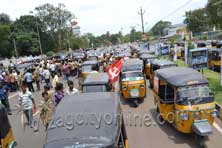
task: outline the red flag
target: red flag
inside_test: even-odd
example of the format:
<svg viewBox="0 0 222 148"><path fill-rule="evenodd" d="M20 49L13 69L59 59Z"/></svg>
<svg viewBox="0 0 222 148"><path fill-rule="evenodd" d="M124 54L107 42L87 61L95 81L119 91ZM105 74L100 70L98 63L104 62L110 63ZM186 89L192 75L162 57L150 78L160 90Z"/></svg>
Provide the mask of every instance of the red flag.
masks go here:
<svg viewBox="0 0 222 148"><path fill-rule="evenodd" d="M107 67L106 71L109 77L111 83L113 83L117 81L122 68L124 58L121 58L121 59L115 62L108 67Z"/></svg>

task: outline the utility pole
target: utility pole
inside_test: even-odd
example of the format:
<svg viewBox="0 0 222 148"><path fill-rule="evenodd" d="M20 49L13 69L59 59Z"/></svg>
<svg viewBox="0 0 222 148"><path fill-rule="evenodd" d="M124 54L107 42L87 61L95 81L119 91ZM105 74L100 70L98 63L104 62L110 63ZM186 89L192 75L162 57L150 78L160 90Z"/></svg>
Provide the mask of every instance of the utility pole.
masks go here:
<svg viewBox="0 0 222 148"><path fill-rule="evenodd" d="M142 28L142 33L144 34L145 33L144 30L144 23L143 16L145 13L145 11L141 8L143 7L141 7L139 12L137 13L141 16Z"/></svg>
<svg viewBox="0 0 222 148"><path fill-rule="evenodd" d="M40 35L39 30L38 24L37 21L37 17L36 20L37 32L39 41L39 45L41 56L41 60L43 57L42 58L43 55L42 48Z"/></svg>
<svg viewBox="0 0 222 148"><path fill-rule="evenodd" d="M18 58L18 54L16 45L15 38L13 38L13 43L15 52L16 58Z"/></svg>

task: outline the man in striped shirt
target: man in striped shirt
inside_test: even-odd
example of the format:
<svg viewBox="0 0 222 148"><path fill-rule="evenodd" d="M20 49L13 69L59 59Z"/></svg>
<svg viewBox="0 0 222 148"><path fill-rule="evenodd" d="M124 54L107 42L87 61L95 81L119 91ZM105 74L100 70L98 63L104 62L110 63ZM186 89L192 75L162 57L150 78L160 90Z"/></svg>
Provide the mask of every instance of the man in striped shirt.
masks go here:
<svg viewBox="0 0 222 148"><path fill-rule="evenodd" d="M36 110L36 105L34 99L34 98L31 92L27 90L27 88L26 84L23 84L22 86L22 90L20 94L19 93L19 97L20 105L21 105L27 119L28 123L31 128L33 127L33 104L34 106L34 110Z"/></svg>

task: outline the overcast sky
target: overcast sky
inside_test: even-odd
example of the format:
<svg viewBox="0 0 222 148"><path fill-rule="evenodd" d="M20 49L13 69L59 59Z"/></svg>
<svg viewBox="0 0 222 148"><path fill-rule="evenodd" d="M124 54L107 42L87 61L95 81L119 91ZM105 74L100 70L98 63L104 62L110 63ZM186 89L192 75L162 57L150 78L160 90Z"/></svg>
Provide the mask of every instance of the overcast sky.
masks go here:
<svg viewBox="0 0 222 148"><path fill-rule="evenodd" d="M147 31L149 29L158 21L162 19L170 21L174 23L174 24L183 22L185 11L192 10L197 8L201 8L205 6L207 2L207 0L190 0L1 0L0 9L0 13L3 12L9 14L12 20L14 20L20 16L25 14L29 14L29 11L42 4L49 3L56 5L59 3L64 3L71 12L77 16L79 24L81 27L81 32L83 33L90 32L99 35L109 31L113 33L119 32L123 27L123 33L129 33L130 27L135 26L137 30L141 30L141 25L140 16L137 14L141 6L146 12L144 15L145 30ZM184 4L188 4L186 6L173 13L172 12L177 9ZM172 14L169 17L168 14Z"/></svg>

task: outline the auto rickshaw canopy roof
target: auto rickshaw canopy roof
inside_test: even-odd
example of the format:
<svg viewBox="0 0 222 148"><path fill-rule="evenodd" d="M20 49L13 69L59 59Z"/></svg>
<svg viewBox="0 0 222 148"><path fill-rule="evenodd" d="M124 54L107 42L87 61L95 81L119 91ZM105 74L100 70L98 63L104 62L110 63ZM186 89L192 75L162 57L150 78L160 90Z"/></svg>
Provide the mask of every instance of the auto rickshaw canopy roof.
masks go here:
<svg viewBox="0 0 222 148"><path fill-rule="evenodd" d="M87 93L83 94L76 96L78 95L65 96L57 107L52 121L58 121L56 120L61 119L60 123L64 126L59 126L55 124L55 126L48 127L47 134L47 138L45 148L59 148L67 146L76 146L85 145L85 147L104 147L112 144L116 140L117 136L120 131L122 119L117 116L122 114L119 102L119 97L118 93L111 92L99 93ZM113 121L108 125L105 121L105 116L109 115L109 120ZM73 129L67 129L67 122L70 126L71 121L74 125ZM78 117L82 117L83 124L78 124ZM101 116L101 120L98 124L96 119ZM94 121L93 125L90 121ZM69 120L67 119L69 115Z"/></svg>
<svg viewBox="0 0 222 148"><path fill-rule="evenodd" d="M218 53L222 52L222 48L212 48L208 50L211 51L220 52Z"/></svg>
<svg viewBox="0 0 222 148"><path fill-rule="evenodd" d="M191 85L208 84L208 80L200 73L193 69L184 67L171 67L173 68L168 68L160 69L155 71L155 75L159 77L160 79L164 80L171 85L177 87L179 87Z"/></svg>
<svg viewBox="0 0 222 148"><path fill-rule="evenodd" d="M202 48L198 48L192 49L188 52L190 52L203 51L210 50L208 48L204 47Z"/></svg>
<svg viewBox="0 0 222 148"><path fill-rule="evenodd" d="M167 60L159 59L161 60L158 59L156 59L152 61L151 62L152 65L156 65L161 67L168 66L175 66L176 68L177 64L171 61Z"/></svg>
<svg viewBox="0 0 222 148"><path fill-rule="evenodd" d="M125 60L123 66L135 65L139 65L139 64L143 65L143 64L142 60L141 60L137 58L132 58L134 59L129 59Z"/></svg>
<svg viewBox="0 0 222 148"><path fill-rule="evenodd" d="M84 61L83 66L86 65L93 65L98 64L98 61L93 60L91 61Z"/></svg>
<svg viewBox="0 0 222 148"><path fill-rule="evenodd" d="M157 56L149 54L144 54L140 55L140 58L143 59L152 59L157 58Z"/></svg>
<svg viewBox="0 0 222 148"><path fill-rule="evenodd" d="M108 73L94 73L87 75L85 81L84 79L83 85L92 85L101 84L105 84L109 83L109 78L107 74Z"/></svg>

